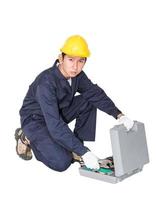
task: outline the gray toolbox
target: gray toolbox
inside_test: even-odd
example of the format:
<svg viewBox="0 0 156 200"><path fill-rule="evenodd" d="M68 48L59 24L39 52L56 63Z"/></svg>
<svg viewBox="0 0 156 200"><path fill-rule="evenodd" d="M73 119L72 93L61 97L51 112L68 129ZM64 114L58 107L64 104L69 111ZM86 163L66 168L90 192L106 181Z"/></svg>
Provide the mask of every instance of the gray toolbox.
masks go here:
<svg viewBox="0 0 156 200"><path fill-rule="evenodd" d="M143 169L143 166L149 162L148 150L147 145L145 131L144 124L140 122L136 121L135 120L133 128L129 131L127 131L125 127L122 125L117 125L110 129L110 134L112 149L114 164L114 170L105 170L104 172L100 170L98 171L93 171L83 166L79 168L80 175L112 183L116 183L126 178L139 172Z"/></svg>

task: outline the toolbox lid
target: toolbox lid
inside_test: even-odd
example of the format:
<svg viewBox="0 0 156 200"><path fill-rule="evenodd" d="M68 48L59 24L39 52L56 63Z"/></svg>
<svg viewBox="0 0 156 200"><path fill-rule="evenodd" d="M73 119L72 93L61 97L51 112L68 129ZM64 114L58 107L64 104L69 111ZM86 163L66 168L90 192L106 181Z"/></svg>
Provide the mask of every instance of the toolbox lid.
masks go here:
<svg viewBox="0 0 156 200"><path fill-rule="evenodd" d="M133 128L129 131L122 125L117 125L110 129L110 134L112 149L113 156L115 169L115 176L119 177L132 172L133 170L140 169L147 163L149 162L149 158L147 145L145 131L144 124L140 122L135 121L134 124Z"/></svg>

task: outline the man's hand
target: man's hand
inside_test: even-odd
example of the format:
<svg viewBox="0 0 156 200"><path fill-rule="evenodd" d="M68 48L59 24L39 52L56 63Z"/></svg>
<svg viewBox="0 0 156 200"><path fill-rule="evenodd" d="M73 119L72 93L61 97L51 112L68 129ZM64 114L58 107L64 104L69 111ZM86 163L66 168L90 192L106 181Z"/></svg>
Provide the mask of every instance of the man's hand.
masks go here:
<svg viewBox="0 0 156 200"><path fill-rule="evenodd" d="M98 162L98 158L90 151L86 152L82 157L82 158L86 167L92 169L98 170L100 167Z"/></svg>
<svg viewBox="0 0 156 200"><path fill-rule="evenodd" d="M133 126L134 124L134 121L133 121L127 117L123 115L121 115L118 119L119 124L123 124L126 128L128 132Z"/></svg>

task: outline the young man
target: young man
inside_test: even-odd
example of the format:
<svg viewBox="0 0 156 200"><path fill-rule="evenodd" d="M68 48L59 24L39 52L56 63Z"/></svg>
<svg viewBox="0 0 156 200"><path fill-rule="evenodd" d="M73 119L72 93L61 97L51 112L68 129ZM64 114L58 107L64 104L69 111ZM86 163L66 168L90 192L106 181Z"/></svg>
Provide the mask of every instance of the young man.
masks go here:
<svg viewBox="0 0 156 200"><path fill-rule="evenodd" d="M85 39L78 35L73 35L67 39L64 45L61 49L61 54L52 67L40 73L30 86L25 98L24 99L22 107L20 110L21 124L21 129L16 130L15 136L17 143L16 150L18 155L23 159L28 160L32 158L32 150L36 158L52 169L58 171L64 171L69 167L73 160L73 155L78 155L83 161L88 168L95 169L99 168L98 158L86 147L84 146L83 141L95 141L96 117L97 108L119 120L128 130L132 128L133 124L133 121L123 115L121 111L117 108L113 102L97 84L93 84L91 81L82 70L90 54L87 43L86 43ZM68 124L70 122L76 118L76 124L73 132L69 129ZM74 96L77 91L81 95Z"/></svg>

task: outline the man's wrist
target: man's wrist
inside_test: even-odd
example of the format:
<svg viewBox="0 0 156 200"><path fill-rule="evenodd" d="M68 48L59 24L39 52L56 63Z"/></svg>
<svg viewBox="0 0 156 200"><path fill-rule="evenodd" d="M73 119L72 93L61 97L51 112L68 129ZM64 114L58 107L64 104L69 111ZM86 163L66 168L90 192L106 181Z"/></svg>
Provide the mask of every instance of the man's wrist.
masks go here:
<svg viewBox="0 0 156 200"><path fill-rule="evenodd" d="M121 113L117 115L117 118L118 120L121 116L125 116L123 115L125 114Z"/></svg>

